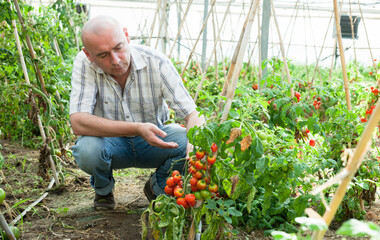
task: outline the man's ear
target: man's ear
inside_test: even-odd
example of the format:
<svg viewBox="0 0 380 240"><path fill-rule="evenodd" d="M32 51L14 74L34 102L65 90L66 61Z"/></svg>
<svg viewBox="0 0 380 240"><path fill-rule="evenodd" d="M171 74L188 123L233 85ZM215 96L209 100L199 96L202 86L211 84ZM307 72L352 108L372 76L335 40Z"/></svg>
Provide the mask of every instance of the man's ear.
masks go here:
<svg viewBox="0 0 380 240"><path fill-rule="evenodd" d="M87 58L88 58L90 62L93 62L93 59L91 57L89 52L83 47L82 49L84 53L85 53Z"/></svg>
<svg viewBox="0 0 380 240"><path fill-rule="evenodd" d="M123 31L127 39L129 45L130 42L130 39L127 28L123 27Z"/></svg>

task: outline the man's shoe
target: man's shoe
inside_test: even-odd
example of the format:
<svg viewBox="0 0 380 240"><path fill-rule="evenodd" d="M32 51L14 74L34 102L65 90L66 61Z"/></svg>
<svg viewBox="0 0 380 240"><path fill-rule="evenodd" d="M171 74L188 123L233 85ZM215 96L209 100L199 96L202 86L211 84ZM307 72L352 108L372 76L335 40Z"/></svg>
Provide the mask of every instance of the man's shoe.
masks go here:
<svg viewBox="0 0 380 240"><path fill-rule="evenodd" d="M95 192L94 206L95 210L114 210L116 207L116 203L114 197L113 192L112 192L105 196L103 196L96 193Z"/></svg>
<svg viewBox="0 0 380 240"><path fill-rule="evenodd" d="M146 183L144 187L144 193L149 202L151 202L151 201L156 199L157 196L154 194L151 181L152 177L152 174L151 176Z"/></svg>

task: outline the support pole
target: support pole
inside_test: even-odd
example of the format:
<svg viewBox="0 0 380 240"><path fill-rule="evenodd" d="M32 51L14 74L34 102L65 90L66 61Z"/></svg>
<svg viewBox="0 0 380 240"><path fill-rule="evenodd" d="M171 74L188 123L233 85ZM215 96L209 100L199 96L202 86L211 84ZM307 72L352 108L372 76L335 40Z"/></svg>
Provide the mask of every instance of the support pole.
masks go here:
<svg viewBox="0 0 380 240"><path fill-rule="evenodd" d="M290 84L290 90L291 98L295 97L294 96L294 91L292 86L291 85L292 83L289 70L287 63L285 52L282 39L280 30L275 12L275 9L273 4L273 0L270 0L272 7L272 11L273 17L277 30L280 43L280 48L283 59L284 66L286 74L288 81L289 86Z"/></svg>
<svg viewBox="0 0 380 240"><path fill-rule="evenodd" d="M328 227L333 219L344 197L350 183L355 175L356 171L360 166L364 157L367 152L371 142L372 135L380 120L380 101L378 101L365 129L364 130L352 157L351 159L348 159L348 165L342 170L348 172L348 175L342 179L342 181L333 197L332 201L330 203L329 207L323 215L323 219L326 223ZM326 230L322 231L314 231L312 240L322 240Z"/></svg>
<svg viewBox="0 0 380 240"><path fill-rule="evenodd" d="M242 66L242 62L246 51L248 41L250 36L255 14L257 10L260 0L256 0L251 2L252 3L250 9L250 11L247 17L246 23L246 28L243 28L242 34L243 36L241 43L242 44L237 46L238 52L237 62L232 75L232 81L228 88L226 97L227 97L225 105L221 119L221 123L227 120L231 107L234 94L236 89Z"/></svg>
<svg viewBox="0 0 380 240"><path fill-rule="evenodd" d="M24 34L25 32L25 37L29 52L31 56L37 75L38 78L40 82L42 91L46 94L48 94L47 93L44 80L41 72L39 68L38 62L36 59L35 53L32 45L30 37L27 30L26 29L19 5L17 0L13 0L17 13L23 32Z"/></svg>
<svg viewBox="0 0 380 240"><path fill-rule="evenodd" d="M208 0L204 0L204 17L205 27L203 32L202 49L201 66L201 67L205 73L208 70L204 68L206 67L205 65L207 46L207 26L208 12L208 8L209 2ZM209 11L212 12L214 11Z"/></svg>
<svg viewBox="0 0 380 240"><path fill-rule="evenodd" d="M263 3L262 23L261 28L261 38L260 43L261 41L260 52L260 66L268 57L268 49L269 35L269 31L271 12L271 0L264 0ZM262 68L261 76L265 76L267 69L266 64L263 70ZM259 79L259 90L261 87L261 79ZM266 85L266 84L267 83L263 84Z"/></svg>
<svg viewBox="0 0 380 240"><path fill-rule="evenodd" d="M344 51L341 34L340 21L340 15L338 12L338 7L337 0L334 0L333 2L334 6L335 20L336 24L337 36L338 40L339 48L341 63L342 71L344 80L345 98L346 96L347 108L350 112L351 110L350 93L349 88L347 72L345 58Z"/></svg>

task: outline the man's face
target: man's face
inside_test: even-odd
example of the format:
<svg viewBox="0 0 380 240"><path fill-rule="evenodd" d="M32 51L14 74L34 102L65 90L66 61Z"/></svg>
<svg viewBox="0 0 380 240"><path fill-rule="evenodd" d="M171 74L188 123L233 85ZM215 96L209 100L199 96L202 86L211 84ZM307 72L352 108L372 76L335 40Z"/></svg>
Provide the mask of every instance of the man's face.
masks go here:
<svg viewBox="0 0 380 240"><path fill-rule="evenodd" d="M130 65L130 48L127 41L126 37L122 31L117 29L106 29L101 31L97 34L89 33L89 39L84 50L89 60L93 62L105 72L116 78L124 76L127 72Z"/></svg>

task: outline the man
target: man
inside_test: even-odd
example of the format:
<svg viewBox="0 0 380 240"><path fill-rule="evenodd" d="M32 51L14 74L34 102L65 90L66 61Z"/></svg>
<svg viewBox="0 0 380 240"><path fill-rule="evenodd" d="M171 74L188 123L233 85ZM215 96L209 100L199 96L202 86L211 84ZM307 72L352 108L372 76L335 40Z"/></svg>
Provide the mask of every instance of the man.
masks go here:
<svg viewBox="0 0 380 240"><path fill-rule="evenodd" d="M142 168L157 168L144 187L144 192L150 202L159 194L164 194L164 189L169 170L175 162L173 169L182 170L184 161L175 161L185 158L192 149L192 145L188 143L186 134L189 129L196 125L200 126L205 122L204 118L197 113L195 104L184 87L181 78L169 59L162 54L149 47L129 44L128 35L114 18L106 16L98 16L88 21L83 27L81 36L84 47L74 61L72 76L72 89L70 103L70 119L73 130L76 135L80 135L73 147L73 154L79 167L91 176L91 184L95 191L94 209L114 209L116 205L113 194L114 180L112 173L113 169L117 169L133 167ZM163 125L169 118L168 105L181 117L186 121L186 129L176 124Z"/></svg>

